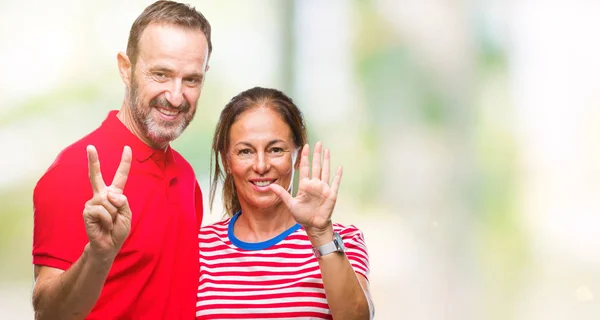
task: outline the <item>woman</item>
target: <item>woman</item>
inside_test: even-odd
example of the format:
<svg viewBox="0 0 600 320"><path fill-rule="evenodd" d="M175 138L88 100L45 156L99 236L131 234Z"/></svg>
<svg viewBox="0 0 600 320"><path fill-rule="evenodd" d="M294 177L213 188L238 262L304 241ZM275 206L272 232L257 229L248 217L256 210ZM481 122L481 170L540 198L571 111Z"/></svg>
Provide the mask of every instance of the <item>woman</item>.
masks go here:
<svg viewBox="0 0 600 320"><path fill-rule="evenodd" d="M223 182L223 203L229 219L201 228L199 235L200 245L200 277L196 315L198 319L363 319L370 319L373 314L367 278L369 272L368 257L362 233L353 226L344 226L330 221L342 175L340 166L330 184L330 152L317 142L313 153L312 170L309 161L310 147L306 144L307 136L302 114L290 99L280 91L256 87L243 92L232 99L222 112L216 128L212 147L214 166L210 196L211 209L217 185ZM290 194L295 169L299 169L299 189L295 198Z"/></svg>

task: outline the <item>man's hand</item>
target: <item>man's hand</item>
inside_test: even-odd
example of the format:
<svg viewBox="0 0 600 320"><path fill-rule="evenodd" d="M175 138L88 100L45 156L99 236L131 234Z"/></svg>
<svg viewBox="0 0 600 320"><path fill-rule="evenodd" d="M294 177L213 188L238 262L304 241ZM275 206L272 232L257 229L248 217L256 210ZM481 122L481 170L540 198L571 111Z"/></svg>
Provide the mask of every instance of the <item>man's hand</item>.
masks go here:
<svg viewBox="0 0 600 320"><path fill-rule="evenodd" d="M90 181L93 191L93 196L91 200L87 201L83 213L83 217L87 235L89 239L90 253L99 258L112 260L117 254L122 246L130 231L132 214L126 197L123 193L130 169L132 158L132 154L131 149L127 146L124 147L121 160L111 185L107 186L103 180L100 168L100 164L98 154L94 146L89 145L87 149L89 176Z"/></svg>

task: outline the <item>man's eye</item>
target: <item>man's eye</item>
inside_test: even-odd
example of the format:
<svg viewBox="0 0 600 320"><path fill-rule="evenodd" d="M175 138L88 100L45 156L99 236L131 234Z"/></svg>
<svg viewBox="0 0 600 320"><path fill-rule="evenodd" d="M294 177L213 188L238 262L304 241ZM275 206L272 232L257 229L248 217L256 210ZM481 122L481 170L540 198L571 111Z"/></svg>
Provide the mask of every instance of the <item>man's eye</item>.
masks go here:
<svg viewBox="0 0 600 320"><path fill-rule="evenodd" d="M199 83L199 79L195 78L188 78L184 80L188 85L190 85L194 86L198 84Z"/></svg>
<svg viewBox="0 0 600 320"><path fill-rule="evenodd" d="M161 80L166 78L166 74L162 72L155 72L154 75L157 79Z"/></svg>

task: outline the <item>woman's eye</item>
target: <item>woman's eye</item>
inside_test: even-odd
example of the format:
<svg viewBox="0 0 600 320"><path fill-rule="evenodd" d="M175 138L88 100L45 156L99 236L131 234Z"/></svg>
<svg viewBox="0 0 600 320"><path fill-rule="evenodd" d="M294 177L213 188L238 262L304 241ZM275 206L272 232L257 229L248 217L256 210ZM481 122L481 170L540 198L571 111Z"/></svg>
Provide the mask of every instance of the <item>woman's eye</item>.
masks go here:
<svg viewBox="0 0 600 320"><path fill-rule="evenodd" d="M281 148L277 147L276 148L272 148L271 151L271 153L275 153L276 154L284 152L285 151Z"/></svg>
<svg viewBox="0 0 600 320"><path fill-rule="evenodd" d="M251 153L250 149L242 149L238 151L238 154L243 155L247 155Z"/></svg>

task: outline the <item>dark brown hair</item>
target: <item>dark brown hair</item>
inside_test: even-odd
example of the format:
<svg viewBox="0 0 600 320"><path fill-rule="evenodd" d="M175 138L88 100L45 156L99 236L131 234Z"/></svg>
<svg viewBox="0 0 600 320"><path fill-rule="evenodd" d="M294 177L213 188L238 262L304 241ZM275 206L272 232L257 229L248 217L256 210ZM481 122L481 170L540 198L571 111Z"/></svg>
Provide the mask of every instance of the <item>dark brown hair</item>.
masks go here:
<svg viewBox="0 0 600 320"><path fill-rule="evenodd" d="M232 98L222 111L215 130L213 138L210 164L211 170L210 205L211 211L216 191L219 182L223 181L222 199L226 215L231 216L242 209L241 208L232 176L224 172L222 168L225 155L229 146L229 135L231 127L243 113L251 109L262 106L271 108L281 116L290 129L295 147L300 148L306 144L307 140L307 133L302 113L290 98L280 91L275 89L256 87L243 92Z"/></svg>
<svg viewBox="0 0 600 320"><path fill-rule="evenodd" d="M135 65L139 52L139 41L142 34L146 27L152 23L172 25L190 29L197 29L203 32L208 43L209 57L212 51L211 32L211 26L203 14L190 5L167 0L159 0L148 6L134 22L130 30L126 53L130 60L132 65Z"/></svg>

